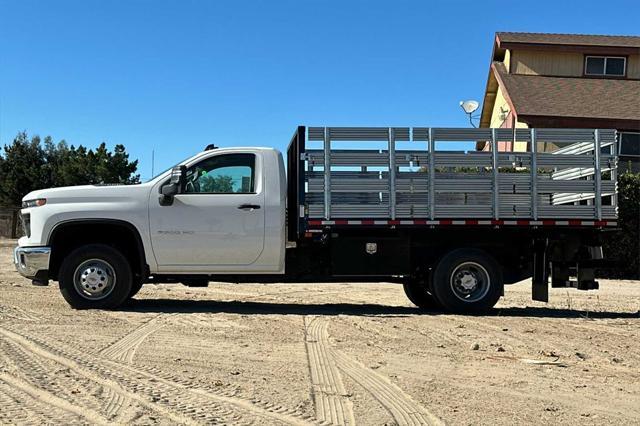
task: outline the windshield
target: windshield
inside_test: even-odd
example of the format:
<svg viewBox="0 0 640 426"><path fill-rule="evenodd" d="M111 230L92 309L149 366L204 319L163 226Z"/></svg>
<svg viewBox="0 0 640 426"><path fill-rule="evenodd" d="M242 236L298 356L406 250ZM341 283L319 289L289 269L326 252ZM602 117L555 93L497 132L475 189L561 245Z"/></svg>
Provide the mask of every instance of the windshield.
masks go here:
<svg viewBox="0 0 640 426"><path fill-rule="evenodd" d="M166 168L159 173L156 174L152 177L145 181L145 183L153 180L170 170L174 167L185 162L187 160L195 156L192 156L194 155L187 157L173 165L173 166Z"/></svg>

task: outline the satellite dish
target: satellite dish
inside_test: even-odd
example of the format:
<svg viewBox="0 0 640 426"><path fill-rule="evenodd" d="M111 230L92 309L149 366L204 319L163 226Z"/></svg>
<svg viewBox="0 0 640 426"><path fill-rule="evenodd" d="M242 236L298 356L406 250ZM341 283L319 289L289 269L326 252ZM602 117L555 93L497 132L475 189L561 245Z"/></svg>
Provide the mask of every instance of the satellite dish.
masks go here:
<svg viewBox="0 0 640 426"><path fill-rule="evenodd" d="M465 101L461 101L460 104L461 108L468 114L471 114L477 110L479 106L478 102L474 100L469 100Z"/></svg>

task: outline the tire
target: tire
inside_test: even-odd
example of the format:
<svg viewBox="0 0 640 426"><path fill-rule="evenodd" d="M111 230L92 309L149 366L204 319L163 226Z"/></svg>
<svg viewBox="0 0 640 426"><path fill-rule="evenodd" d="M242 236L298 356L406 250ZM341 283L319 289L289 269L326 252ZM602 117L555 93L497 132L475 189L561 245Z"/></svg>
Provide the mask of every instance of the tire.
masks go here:
<svg viewBox="0 0 640 426"><path fill-rule="evenodd" d="M142 280L134 280L129 294L127 298L128 299L133 298L141 289L143 285L144 284Z"/></svg>
<svg viewBox="0 0 640 426"><path fill-rule="evenodd" d="M435 298L429 291L428 285L426 282L414 279L409 279L403 283L403 288L407 297L413 304L422 309L427 310L436 310L441 308L441 306Z"/></svg>
<svg viewBox="0 0 640 426"><path fill-rule="evenodd" d="M471 313L489 310L496 304L503 292L503 280L501 268L493 258L482 250L466 248L452 251L442 258L435 269L432 288L433 294L439 303L448 311L463 313Z"/></svg>
<svg viewBox="0 0 640 426"><path fill-rule="evenodd" d="M66 256L61 265L59 275L60 291L67 302L75 309L115 309L127 300L132 290L133 278L130 265L125 257L117 250L109 246L100 244L91 244L77 248Z"/></svg>

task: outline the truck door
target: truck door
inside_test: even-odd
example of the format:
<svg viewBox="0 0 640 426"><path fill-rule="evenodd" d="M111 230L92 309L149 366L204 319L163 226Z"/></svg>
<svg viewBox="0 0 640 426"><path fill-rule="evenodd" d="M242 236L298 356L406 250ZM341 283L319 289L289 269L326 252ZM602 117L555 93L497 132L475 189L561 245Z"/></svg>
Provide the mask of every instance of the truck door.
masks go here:
<svg viewBox="0 0 640 426"><path fill-rule="evenodd" d="M162 183L151 194L149 210L150 232L154 255L161 271L233 271L243 265L249 265L258 259L264 247L265 215L261 157L259 153L222 153L209 156L188 167L185 191L174 197L173 205L161 206L155 197Z"/></svg>

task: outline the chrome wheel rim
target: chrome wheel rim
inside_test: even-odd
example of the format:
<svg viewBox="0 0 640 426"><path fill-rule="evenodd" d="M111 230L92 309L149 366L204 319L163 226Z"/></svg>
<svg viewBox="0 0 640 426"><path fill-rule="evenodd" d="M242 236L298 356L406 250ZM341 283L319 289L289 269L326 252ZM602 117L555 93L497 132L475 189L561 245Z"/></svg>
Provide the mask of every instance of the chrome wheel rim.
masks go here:
<svg viewBox="0 0 640 426"><path fill-rule="evenodd" d="M116 276L114 268L106 261L99 259L90 259L81 263L76 269L74 273L74 286L77 293L82 297L88 300L96 301L106 298L113 291L116 281Z"/></svg>
<svg viewBox="0 0 640 426"><path fill-rule="evenodd" d="M453 294L459 299L468 303L477 302L486 296L490 287L490 278L486 269L481 265L475 262L464 262L456 267L451 274L450 284Z"/></svg>

